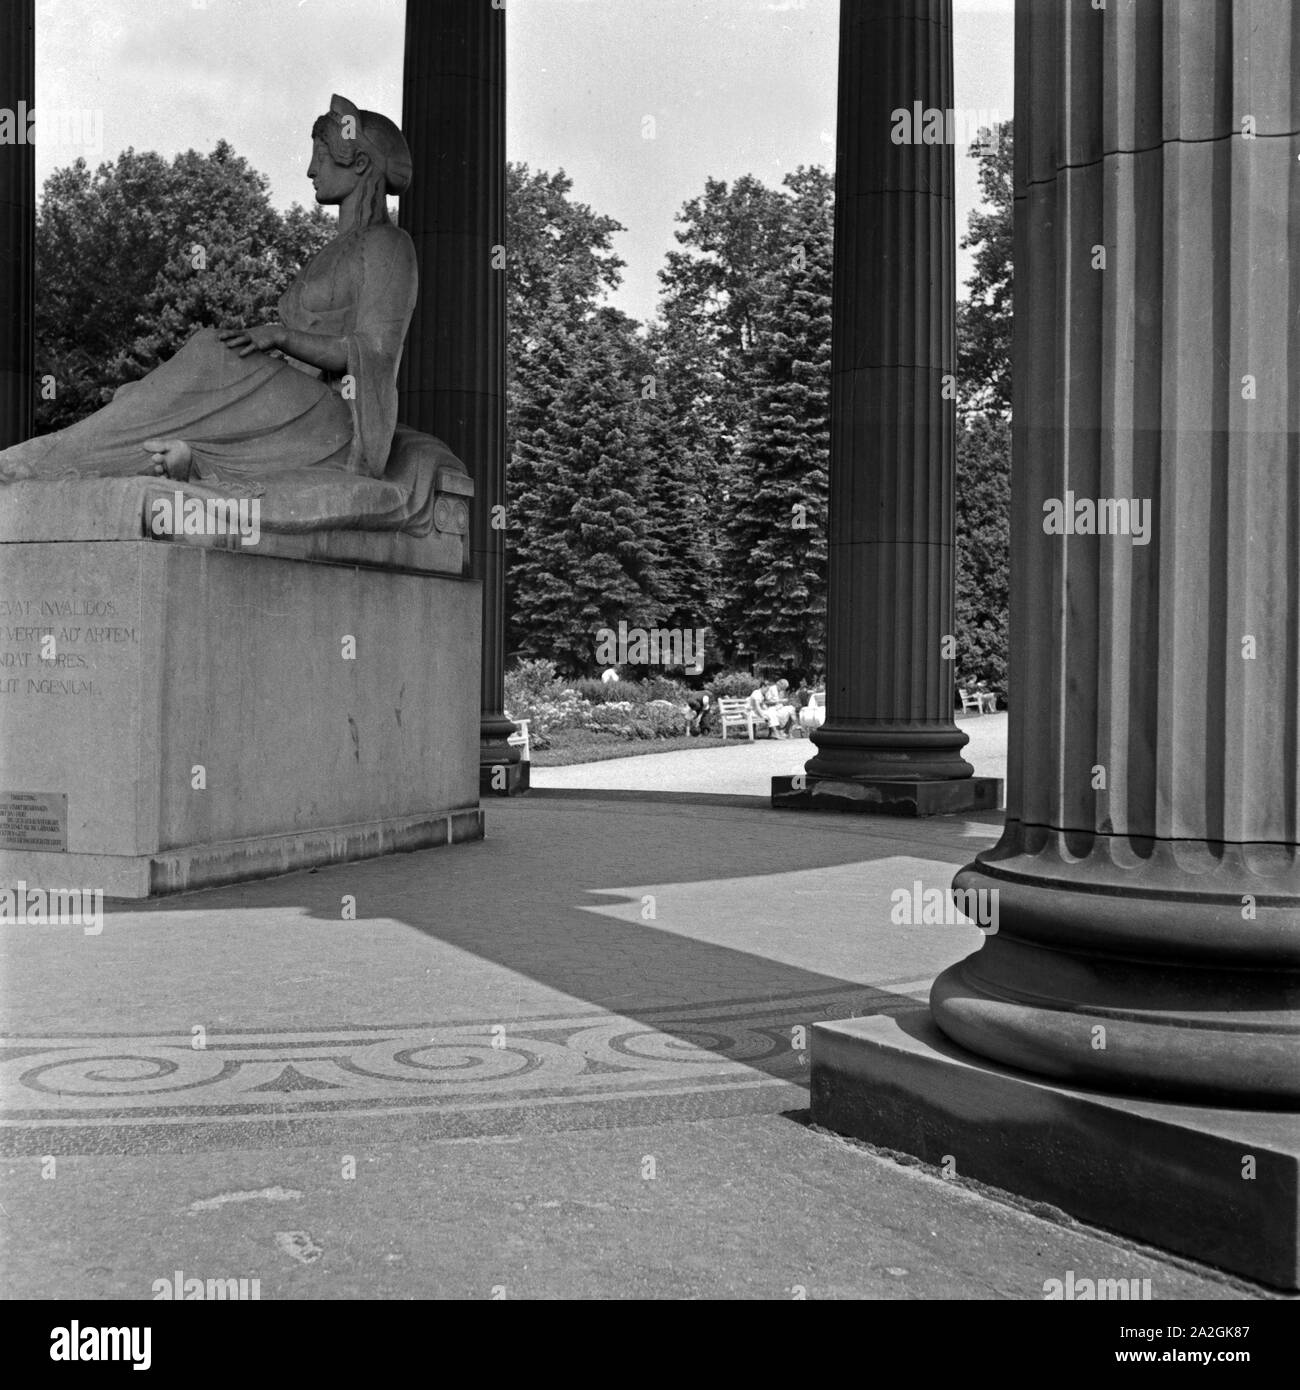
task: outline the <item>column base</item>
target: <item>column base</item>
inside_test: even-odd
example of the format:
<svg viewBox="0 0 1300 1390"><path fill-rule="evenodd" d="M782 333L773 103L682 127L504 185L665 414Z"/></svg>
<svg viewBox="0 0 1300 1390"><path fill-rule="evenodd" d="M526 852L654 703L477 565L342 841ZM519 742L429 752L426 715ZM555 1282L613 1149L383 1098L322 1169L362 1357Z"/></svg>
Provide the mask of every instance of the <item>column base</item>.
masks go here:
<svg viewBox="0 0 1300 1390"><path fill-rule="evenodd" d="M531 762L520 760L510 763L503 761L485 761L480 763L479 776L479 786L480 796L517 796L529 791Z"/></svg>
<svg viewBox="0 0 1300 1390"><path fill-rule="evenodd" d="M974 954L945 971L935 983L930 1000L936 1024L956 1045L1005 1065L1075 1085L1215 1105L1300 1108L1300 945L1293 930L1300 915L1296 852L1286 845L1175 842L1057 830L1008 820L1000 843L955 875L954 891L996 903L999 928Z"/></svg>
<svg viewBox="0 0 1300 1390"><path fill-rule="evenodd" d="M932 988L931 1006L937 1025L959 1046L1008 1065L1073 1084L1192 1102L1300 1109L1300 1020L1296 1012L1297 978L1287 972L1184 967L1047 948L1009 937L1004 917L1000 936L990 936L978 951L941 974Z"/></svg>
<svg viewBox="0 0 1300 1390"><path fill-rule="evenodd" d="M499 711L482 713L480 721L479 770L479 796L510 796L523 794L529 790L530 763L522 758L522 745L511 744L507 740L516 733L516 724Z"/></svg>
<svg viewBox="0 0 1300 1390"><path fill-rule="evenodd" d="M774 809L826 811L906 817L920 817L999 809L1003 806L1003 780L995 778L967 777L944 781L928 780L841 778L807 773L772 777L771 803Z"/></svg>
<svg viewBox="0 0 1300 1390"><path fill-rule="evenodd" d="M878 1145L908 1153L941 1167L948 1158L956 1173L1065 1210L1080 1219L1279 1288L1300 1289L1300 1136L1293 1116L1275 1112L1205 1107L1093 1093L1036 1079L975 1057L947 1041L922 1006L891 1017L862 1018L814 1024L811 1045L811 1116L816 1125ZM1124 1253L1118 1249L1108 1267L1073 1271L1072 1282L1123 1280L1108 1296L1125 1297L1129 1288ZM1067 1270L1043 1269L1044 1279L1067 1282Z"/></svg>
<svg viewBox="0 0 1300 1390"><path fill-rule="evenodd" d="M829 717L826 723L811 732L811 741L818 750L804 769L817 777L858 781L954 781L972 778L974 769L960 754L970 737L951 720L861 720Z"/></svg>

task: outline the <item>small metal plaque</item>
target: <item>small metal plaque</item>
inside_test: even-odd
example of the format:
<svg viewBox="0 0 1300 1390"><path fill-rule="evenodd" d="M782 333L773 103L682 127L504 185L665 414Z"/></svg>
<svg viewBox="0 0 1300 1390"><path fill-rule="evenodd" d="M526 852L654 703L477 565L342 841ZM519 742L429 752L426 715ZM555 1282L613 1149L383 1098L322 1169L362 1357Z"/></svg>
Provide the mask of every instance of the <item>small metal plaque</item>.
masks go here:
<svg viewBox="0 0 1300 1390"><path fill-rule="evenodd" d="M0 791L0 848L67 852L67 793Z"/></svg>

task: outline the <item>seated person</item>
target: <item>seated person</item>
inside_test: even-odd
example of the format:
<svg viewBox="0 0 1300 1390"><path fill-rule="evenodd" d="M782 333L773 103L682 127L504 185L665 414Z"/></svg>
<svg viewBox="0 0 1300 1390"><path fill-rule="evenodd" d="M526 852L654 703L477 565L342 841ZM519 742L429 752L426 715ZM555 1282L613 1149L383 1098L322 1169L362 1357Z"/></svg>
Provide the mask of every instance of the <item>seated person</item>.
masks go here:
<svg viewBox="0 0 1300 1390"><path fill-rule="evenodd" d="M788 702L789 682L782 679L771 685L755 689L748 698L747 704L763 722L774 738L789 738L789 729L796 716L795 708Z"/></svg>

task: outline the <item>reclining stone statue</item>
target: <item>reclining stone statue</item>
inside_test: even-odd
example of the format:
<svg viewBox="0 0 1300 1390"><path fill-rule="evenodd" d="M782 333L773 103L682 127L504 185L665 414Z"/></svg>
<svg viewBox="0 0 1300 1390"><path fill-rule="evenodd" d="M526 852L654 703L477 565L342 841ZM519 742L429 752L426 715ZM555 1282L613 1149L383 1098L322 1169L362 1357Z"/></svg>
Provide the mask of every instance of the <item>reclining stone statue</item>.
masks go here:
<svg viewBox="0 0 1300 1390"><path fill-rule="evenodd" d="M425 535L435 526L464 533L470 488L464 467L441 441L397 425L397 372L418 286L414 244L389 218L385 196L404 193L412 178L412 160L404 135L391 120L336 96L312 129L313 152L308 171L319 203L339 206L338 234L309 262L279 302L279 322L235 329L201 329L170 359L138 381L123 386L106 406L71 426L0 451L0 484L143 477L196 491L263 497L263 529L295 531L348 527Z"/></svg>

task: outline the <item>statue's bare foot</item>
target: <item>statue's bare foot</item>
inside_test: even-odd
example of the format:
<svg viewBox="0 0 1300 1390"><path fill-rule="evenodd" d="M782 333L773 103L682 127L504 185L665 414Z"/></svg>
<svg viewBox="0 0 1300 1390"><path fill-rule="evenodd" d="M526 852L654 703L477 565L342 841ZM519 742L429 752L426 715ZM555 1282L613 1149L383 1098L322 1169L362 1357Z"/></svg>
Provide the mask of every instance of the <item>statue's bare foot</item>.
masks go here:
<svg viewBox="0 0 1300 1390"><path fill-rule="evenodd" d="M193 459L191 447L182 440L151 439L145 441L143 446L150 454L150 467L147 471L157 474L164 474L177 480L184 481L190 477Z"/></svg>

